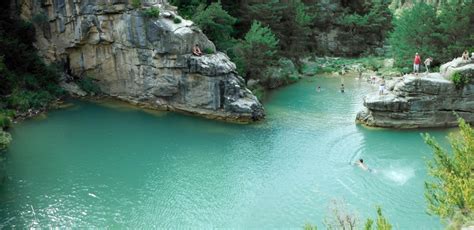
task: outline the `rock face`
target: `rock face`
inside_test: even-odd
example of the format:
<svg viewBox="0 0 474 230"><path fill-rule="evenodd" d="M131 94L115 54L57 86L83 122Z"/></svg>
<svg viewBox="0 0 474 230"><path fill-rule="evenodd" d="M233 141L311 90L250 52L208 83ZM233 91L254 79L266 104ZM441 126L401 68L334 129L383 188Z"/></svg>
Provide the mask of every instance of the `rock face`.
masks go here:
<svg viewBox="0 0 474 230"><path fill-rule="evenodd" d="M364 100L364 105L366 108L358 113L356 120L361 123L371 126L393 128L420 128L443 127L457 126L457 118L454 112L465 119L467 122L474 123L474 63L464 62L460 59L456 59L451 62L446 64L441 67L441 73L421 74L419 76L407 75L388 84L389 92L383 95L376 93L367 96ZM458 72L469 78L470 82L461 88L455 86L450 79L451 73Z"/></svg>
<svg viewBox="0 0 474 230"><path fill-rule="evenodd" d="M263 118L264 114L263 107L257 99L245 86L244 80L236 73L236 67L225 54L219 52L215 53L215 45L190 21L182 19L180 23L173 22L173 18L177 16L174 8L164 0L145 0L141 9L133 9L130 4L131 0L17 0L16 4L21 10L22 18L32 21L36 28L37 41L35 44L46 61L63 63L66 73L78 77L87 76L96 80L104 93L121 99L153 108L183 111L218 119L247 121ZM155 18L145 17L142 11L151 6L160 8L160 16ZM194 43L199 45L202 50L212 53L199 57L190 55Z"/></svg>

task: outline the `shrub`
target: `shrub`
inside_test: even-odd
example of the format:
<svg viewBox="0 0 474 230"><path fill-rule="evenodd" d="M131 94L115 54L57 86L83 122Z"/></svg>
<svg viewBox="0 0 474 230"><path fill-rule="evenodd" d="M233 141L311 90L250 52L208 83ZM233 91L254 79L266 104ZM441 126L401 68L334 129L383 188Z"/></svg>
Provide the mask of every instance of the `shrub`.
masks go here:
<svg viewBox="0 0 474 230"><path fill-rule="evenodd" d="M12 140L11 135L8 133L1 130L0 131L0 151L5 150L8 146Z"/></svg>
<svg viewBox="0 0 474 230"><path fill-rule="evenodd" d="M11 125L11 120L9 116L8 118L8 116L4 114L0 114L0 129L6 129L10 127Z"/></svg>
<svg viewBox="0 0 474 230"><path fill-rule="evenodd" d="M92 78L86 76L86 77L81 78L78 82L79 87L85 91L90 94L100 94L101 92L101 91L100 87L96 84Z"/></svg>
<svg viewBox="0 0 474 230"><path fill-rule="evenodd" d="M458 89L462 89L465 85L469 83L469 78L465 75L460 73L460 72L456 72L452 75L451 79L454 84L457 90Z"/></svg>
<svg viewBox="0 0 474 230"><path fill-rule="evenodd" d="M141 6L141 0L132 0L132 7L135 8L140 8Z"/></svg>
<svg viewBox="0 0 474 230"><path fill-rule="evenodd" d="M160 14L160 9L157 7L152 7L148 8L143 11L143 15L146 17L151 18L158 18Z"/></svg>
<svg viewBox="0 0 474 230"><path fill-rule="evenodd" d="M36 14L32 17L32 21L38 25L46 25L44 24L48 23L48 19L49 20L47 15L45 14L47 13L42 12L37 14Z"/></svg>
<svg viewBox="0 0 474 230"><path fill-rule="evenodd" d="M215 50L211 48L207 47L205 48L204 48L203 52L206 54L214 54L215 52Z"/></svg>
<svg viewBox="0 0 474 230"><path fill-rule="evenodd" d="M177 24L181 23L183 21L179 18L177 17L176 16L173 20L174 23Z"/></svg>
<svg viewBox="0 0 474 230"><path fill-rule="evenodd" d="M473 211L474 205L474 179L473 175L474 161L474 131L469 124L462 119L458 118L460 131L459 134L451 134L448 138L451 148L450 152L443 148L434 138L427 134L424 137L426 143L433 149L433 159L428 162L428 173L434 178L425 182L425 196L428 202L428 213L437 215L443 219L450 219L450 225L458 225L456 226L449 226L459 230L463 224L474 220L474 215Z"/></svg>

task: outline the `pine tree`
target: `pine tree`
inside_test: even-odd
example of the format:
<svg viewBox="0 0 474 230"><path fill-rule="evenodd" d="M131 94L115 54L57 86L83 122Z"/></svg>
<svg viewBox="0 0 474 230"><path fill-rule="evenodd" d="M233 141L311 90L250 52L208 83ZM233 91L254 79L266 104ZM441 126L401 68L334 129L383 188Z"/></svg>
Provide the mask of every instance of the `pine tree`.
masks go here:
<svg viewBox="0 0 474 230"><path fill-rule="evenodd" d="M234 46L232 38L232 34L234 33L233 25L236 23L237 19L228 14L222 7L221 2L219 1L213 3L206 7L202 4L198 9L193 19L196 24L200 27L210 40L214 42L219 50L225 50L229 49Z"/></svg>
<svg viewBox="0 0 474 230"><path fill-rule="evenodd" d="M455 57L460 56L463 51L467 49L472 50L474 47L474 1L469 0L467 1L454 1L443 4L440 10L441 12L439 16L439 31L441 31L441 40L443 44L440 48L438 59L442 62L449 61Z"/></svg>
<svg viewBox="0 0 474 230"><path fill-rule="evenodd" d="M429 181L425 182L425 195L427 199L429 213L437 215L442 218L452 220L456 219L460 222L451 224L460 225L469 221L474 221L474 176L473 172L474 166L474 130L463 120L459 118L460 136L452 134L449 138L452 154L441 147L439 143L429 135L425 135L425 141L433 150L434 158L428 164L428 170L433 179ZM458 229L459 226L452 226Z"/></svg>
<svg viewBox="0 0 474 230"><path fill-rule="evenodd" d="M397 66L402 67L412 66L414 56L417 51L422 57L432 56L436 59L435 55L438 51L441 45L440 40L440 35L437 28L439 23L434 7L425 3L418 3L411 9L404 11L399 18L394 20L394 30L390 37L390 43L392 47L392 53L394 56Z"/></svg>
<svg viewBox="0 0 474 230"><path fill-rule="evenodd" d="M261 77L265 69L273 64L277 58L276 54L277 52L278 40L269 27L265 27L259 21L254 21L250 29L245 36L245 40L240 43L237 48L237 56L236 60L239 71L247 80L251 78L257 79Z"/></svg>

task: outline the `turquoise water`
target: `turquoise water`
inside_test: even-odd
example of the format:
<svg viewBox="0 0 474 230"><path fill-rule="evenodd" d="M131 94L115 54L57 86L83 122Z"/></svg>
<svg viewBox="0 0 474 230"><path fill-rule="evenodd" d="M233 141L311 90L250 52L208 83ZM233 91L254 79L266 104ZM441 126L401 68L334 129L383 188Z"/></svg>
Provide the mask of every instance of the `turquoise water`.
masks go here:
<svg viewBox="0 0 474 230"><path fill-rule="evenodd" d="M341 78L311 78L279 90L271 95L266 103L267 119L261 123L250 125L229 124L173 113L150 113L119 105L106 105L75 101L73 107L49 113L47 119L27 121L16 125L12 130L14 141L7 155L6 166L8 178L0 189L0 227L88 227L173 228L182 227L205 228L222 227L245 228L300 228L306 223L317 224L321 227L332 200L343 202L361 219L375 215L375 206L379 204L397 229L441 229L440 219L426 215L423 193L423 182L426 178L425 159L430 157L430 151L423 142L420 133L425 131L400 131L365 128L354 124L355 113L360 109L363 95L376 89L363 82L345 79L346 93L342 94L338 90ZM351 165L357 158L363 158L375 172L369 173ZM447 135L448 130L430 130L440 141ZM320 84L323 90L318 93L314 88Z"/></svg>

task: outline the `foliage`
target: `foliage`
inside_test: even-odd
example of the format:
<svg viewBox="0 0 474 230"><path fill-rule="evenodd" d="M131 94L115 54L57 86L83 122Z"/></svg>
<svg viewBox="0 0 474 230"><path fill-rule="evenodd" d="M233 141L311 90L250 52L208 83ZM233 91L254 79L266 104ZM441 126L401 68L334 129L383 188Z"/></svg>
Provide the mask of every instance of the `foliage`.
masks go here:
<svg viewBox="0 0 474 230"><path fill-rule="evenodd" d="M414 7L403 12L399 19L394 20L395 29L390 37L390 42L392 50L397 66L411 66L414 56L416 52L420 53L422 57L434 57L434 64L437 64L449 61L458 56L466 49L474 44L474 35L470 29L474 23L474 1L468 0L463 1L448 1L439 9L440 13L438 15L434 6L423 3L416 3Z"/></svg>
<svg viewBox="0 0 474 230"><path fill-rule="evenodd" d="M157 7L150 7L148 8L144 10L143 9L143 14L145 17L152 18L158 18L160 14L160 9Z"/></svg>
<svg viewBox="0 0 474 230"><path fill-rule="evenodd" d="M388 7L391 1L381 0L374 0L372 1L367 1L363 4L362 9L357 12L342 15L339 19L338 22L345 30L341 36L340 42L344 45L353 48L352 53L374 53L376 48L382 46L386 36L392 28L392 14Z"/></svg>
<svg viewBox="0 0 474 230"><path fill-rule="evenodd" d="M9 116L8 118L8 116L4 114L0 114L0 129L5 129L10 127L11 125L11 120Z"/></svg>
<svg viewBox="0 0 474 230"><path fill-rule="evenodd" d="M427 163L429 175L433 176L432 180L425 182L425 196L428 202L428 210L430 214L437 215L444 219L456 219L464 222L469 221L473 221L474 195L474 178L472 169L474 168L474 130L463 119L459 118L459 122L460 134L451 134L448 138L452 152L447 151L432 137L428 134L424 135L425 141L433 150L433 159Z"/></svg>
<svg viewBox="0 0 474 230"><path fill-rule="evenodd" d="M472 31L474 23L474 1L470 0L466 0L462 1L447 1L440 9L438 31L439 29L441 43L435 55L435 59L439 59L442 63L451 60L455 57L460 56L464 50L471 47L474 43L474 34Z"/></svg>
<svg viewBox="0 0 474 230"><path fill-rule="evenodd" d="M308 8L301 0L291 0L286 3L274 0L250 5L248 6L249 12L248 16L252 17L266 26L270 27L280 42L281 51L278 55L291 59L296 65L300 73L302 69L302 64L300 61L301 56L308 54L312 43L310 23L315 19L309 12Z"/></svg>
<svg viewBox="0 0 474 230"><path fill-rule="evenodd" d="M240 71L246 70L245 72L241 72L246 79L255 78L262 78L261 73L268 67L274 64L276 60L276 56L278 40L269 27L262 26L261 22L255 21L250 29L245 36L245 40L240 43L237 49L238 55L237 62Z"/></svg>
<svg viewBox="0 0 474 230"><path fill-rule="evenodd" d="M303 228L305 230L317 230L317 226L309 224L308 222Z"/></svg>
<svg viewBox="0 0 474 230"><path fill-rule="evenodd" d="M266 89L260 84L255 84L255 86L251 87L250 88L250 89L252 92L260 101L264 99L266 94Z"/></svg>
<svg viewBox="0 0 474 230"><path fill-rule="evenodd" d="M174 23L177 24L181 23L183 21L179 18L177 17L176 16L173 20Z"/></svg>
<svg viewBox="0 0 474 230"><path fill-rule="evenodd" d="M59 68L54 65L46 65L37 54L35 48L32 44L34 40L34 28L32 24L27 22L10 18L6 11L10 8L3 1L0 10L0 34L0 103L2 109L6 109L26 111L30 108L39 108L46 107L51 100L62 95L64 91L58 86L59 76ZM41 22L46 15L34 17Z"/></svg>
<svg viewBox="0 0 474 230"><path fill-rule="evenodd" d="M224 42L229 40L234 32L233 25L236 23L237 19L231 16L223 9L220 1L209 4L211 5L205 7L202 5L198 8L196 13L193 18L193 20L203 31L209 38L210 40L214 41L218 49L223 50L228 49L232 47L225 47Z"/></svg>
<svg viewBox="0 0 474 230"><path fill-rule="evenodd" d="M205 48L204 48L203 52L206 54L214 54L215 53L214 49L207 47Z"/></svg>
<svg viewBox="0 0 474 230"><path fill-rule="evenodd" d="M377 211L376 226L375 230L390 230L392 229L392 225L389 222L387 218L383 216L382 212L381 207L377 207ZM372 230L374 229L373 226L374 221L370 218L368 218L364 227L365 230Z"/></svg>
<svg viewBox="0 0 474 230"><path fill-rule="evenodd" d="M452 75L451 79L454 84L456 88L456 89L460 89L464 88L465 85L469 83L470 79L466 76L468 75L461 74L460 72L456 72Z"/></svg>
<svg viewBox="0 0 474 230"><path fill-rule="evenodd" d="M392 47L392 53L394 56L397 66L401 67L406 66L411 66L416 52L418 52L422 56L431 56L436 59L435 53L438 46L438 42L439 34L437 30L438 20L434 7L425 3L419 3L414 5L414 7L403 12L399 19L394 19L394 26L395 28L390 38L390 43Z"/></svg>
<svg viewBox="0 0 474 230"><path fill-rule="evenodd" d="M42 12L34 15L33 14L32 21L35 23L39 25L43 25L47 23L48 21L49 20L47 15L45 14L47 13Z"/></svg>
<svg viewBox="0 0 474 230"><path fill-rule="evenodd" d="M101 90L99 86L96 84L92 78L85 76L78 81L78 83L79 87L86 92L93 95L96 94L101 94Z"/></svg>
<svg viewBox="0 0 474 230"><path fill-rule="evenodd" d="M328 230L329 229L359 229L359 223L358 219L342 202L332 201L330 208L332 215L325 218L324 222ZM374 222L371 218L367 218L364 227L365 230L391 230L392 226L387 218L383 215L381 207L377 207L377 216L375 221L376 225L374 229Z"/></svg>
<svg viewBox="0 0 474 230"><path fill-rule="evenodd" d="M206 0L170 0L169 2L173 5L178 7L178 13L185 18L190 19L196 14L197 10L201 4L202 5L205 6L207 2Z"/></svg>
<svg viewBox="0 0 474 230"><path fill-rule="evenodd" d="M12 140L12 139L11 135L7 132L5 132L0 129L0 151L2 151L6 149Z"/></svg>
<svg viewBox="0 0 474 230"><path fill-rule="evenodd" d="M31 91L15 90L8 98L8 103L11 108L15 108L21 112L24 112L31 108L37 109L42 108L46 108L49 104L55 97L47 91L42 90L36 91Z"/></svg>
<svg viewBox="0 0 474 230"><path fill-rule="evenodd" d="M141 0L132 0L131 5L132 3L132 7L136 9L141 7L142 3L141 4Z"/></svg>

